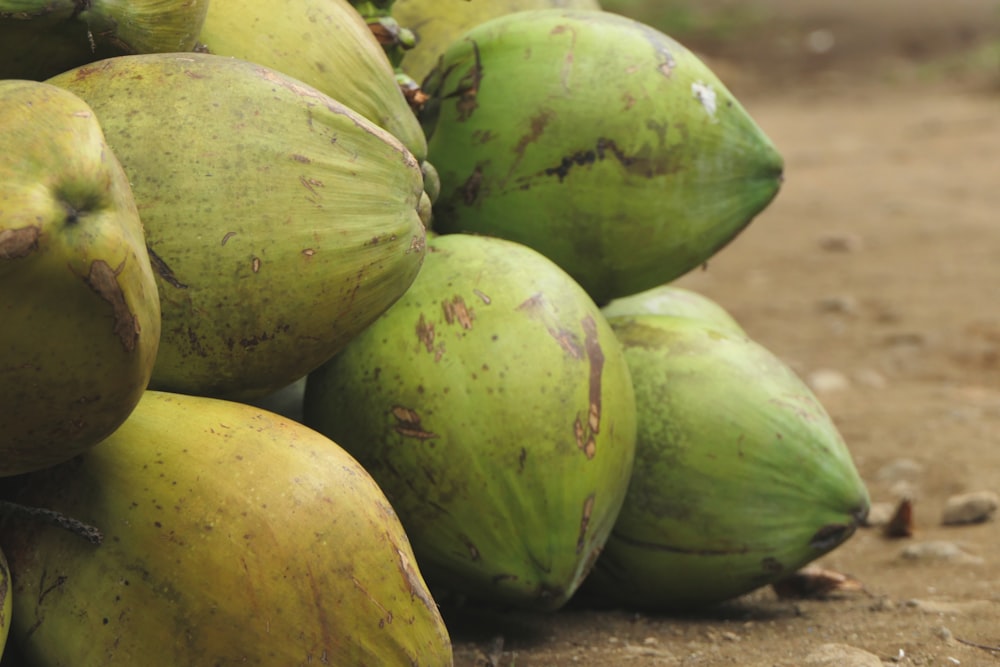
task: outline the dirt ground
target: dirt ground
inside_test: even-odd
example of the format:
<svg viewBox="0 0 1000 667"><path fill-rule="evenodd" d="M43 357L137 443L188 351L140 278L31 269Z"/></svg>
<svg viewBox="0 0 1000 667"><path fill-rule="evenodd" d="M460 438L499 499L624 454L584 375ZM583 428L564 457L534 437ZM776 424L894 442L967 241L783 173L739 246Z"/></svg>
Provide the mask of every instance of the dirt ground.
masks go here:
<svg viewBox="0 0 1000 667"><path fill-rule="evenodd" d="M1000 665L1000 522L945 527L940 518L947 497L967 491L1000 491L1000 312L996 301L1000 279L1000 59L989 44L1000 44L1000 2L881 1L876 3L773 0L754 3L702 3L703 11L743 11L744 29L689 26L688 44L700 50L783 152L787 166L785 185L771 207L703 269L677 281L718 301L757 339L809 380L842 431L876 504L912 498L916 533L893 540L868 527L817 563L858 579L865 589L818 599L781 599L769 587L694 616L661 616L570 607L552 615L497 613L471 609L446 610L459 667L556 667L722 665L793 667L809 665ZM954 553L907 558L908 547L946 541ZM815 652L827 642L867 652L822 660Z"/></svg>

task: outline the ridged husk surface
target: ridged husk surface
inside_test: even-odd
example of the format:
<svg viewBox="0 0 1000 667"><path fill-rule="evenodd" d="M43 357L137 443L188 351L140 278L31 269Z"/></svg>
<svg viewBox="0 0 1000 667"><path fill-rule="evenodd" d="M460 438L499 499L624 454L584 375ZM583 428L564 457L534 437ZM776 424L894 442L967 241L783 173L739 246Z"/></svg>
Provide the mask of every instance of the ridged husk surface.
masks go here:
<svg viewBox="0 0 1000 667"><path fill-rule="evenodd" d="M273 68L312 86L356 111L395 136L421 161L426 157L426 141L421 127L397 83L394 70L382 48L363 19L347 0L212 0L199 39L199 47L211 53L247 60Z"/></svg>
<svg viewBox="0 0 1000 667"><path fill-rule="evenodd" d="M163 311L163 337L151 387L184 393L244 398L266 394L300 378L324 362L394 302L408 288L422 263L425 231L419 212L423 180L417 161L396 138L337 101L307 85L270 68L234 58L195 53L119 57L74 70L51 80L83 97L94 108L131 182L156 270Z"/></svg>

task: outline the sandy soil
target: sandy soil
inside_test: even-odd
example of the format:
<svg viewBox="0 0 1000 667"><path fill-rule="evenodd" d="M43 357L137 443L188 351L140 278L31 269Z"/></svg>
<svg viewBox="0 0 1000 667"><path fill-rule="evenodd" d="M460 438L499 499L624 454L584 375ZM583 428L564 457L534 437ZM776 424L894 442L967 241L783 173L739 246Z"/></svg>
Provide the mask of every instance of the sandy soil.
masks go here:
<svg viewBox="0 0 1000 667"><path fill-rule="evenodd" d="M941 515L947 497L967 491L1000 491L1000 313L995 302L1000 271L1000 190L996 183L1000 141L1000 60L983 60L981 46L998 35L1000 5L996 2L798 2L770 0L753 4L771 17L723 38L707 29L689 36L785 154L788 180L772 206L703 270L684 277L677 283L702 292L728 308L750 334L810 380L847 440L875 502L894 504L907 495L913 502L915 534L892 540L875 528L864 529L817 564L857 578L865 588L818 599L782 599L770 587L695 616L663 616L569 608L552 615L505 614L469 609L448 612L458 666L738 665L756 667L815 665L988 665L1000 663L1000 525L994 520L967 526L942 526ZM959 549L959 555L905 558L905 549L942 540ZM838 644L842 652L824 662L817 650L825 643ZM738 3L714 2L704 5L721 12Z"/></svg>

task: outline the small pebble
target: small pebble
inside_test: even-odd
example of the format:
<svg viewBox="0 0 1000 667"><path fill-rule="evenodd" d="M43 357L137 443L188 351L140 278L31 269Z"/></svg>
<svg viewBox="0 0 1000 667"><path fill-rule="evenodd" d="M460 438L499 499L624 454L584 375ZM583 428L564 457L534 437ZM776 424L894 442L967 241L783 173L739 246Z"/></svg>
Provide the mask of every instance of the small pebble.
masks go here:
<svg viewBox="0 0 1000 667"><path fill-rule="evenodd" d="M902 550L900 554L902 558L909 560L930 560L945 561L960 564L981 564L983 559L966 552L957 543L946 541L926 541L909 545Z"/></svg>
<svg viewBox="0 0 1000 667"><path fill-rule="evenodd" d="M955 495L948 498L945 504L942 515L942 524L950 525L980 523L992 519L1000 502L996 493L988 491L980 491Z"/></svg>
<svg viewBox="0 0 1000 667"><path fill-rule="evenodd" d="M833 49L836 42L834 34L831 30L823 28L811 31L805 37L805 45L808 51L814 54L823 54L827 53Z"/></svg>
<svg viewBox="0 0 1000 667"><path fill-rule="evenodd" d="M884 667L881 659L876 655L862 649L848 645L833 643L826 643L819 646L808 653L802 663L803 667Z"/></svg>
<svg viewBox="0 0 1000 667"><path fill-rule="evenodd" d="M933 631L936 636L943 641L948 644L954 644L955 642L953 634L950 629L944 626L939 626L933 629Z"/></svg>
<svg viewBox="0 0 1000 667"><path fill-rule="evenodd" d="M838 371L830 369L819 369L812 372L807 376L806 381L809 387L816 393L821 394L845 390L850 387L850 381L844 374Z"/></svg>

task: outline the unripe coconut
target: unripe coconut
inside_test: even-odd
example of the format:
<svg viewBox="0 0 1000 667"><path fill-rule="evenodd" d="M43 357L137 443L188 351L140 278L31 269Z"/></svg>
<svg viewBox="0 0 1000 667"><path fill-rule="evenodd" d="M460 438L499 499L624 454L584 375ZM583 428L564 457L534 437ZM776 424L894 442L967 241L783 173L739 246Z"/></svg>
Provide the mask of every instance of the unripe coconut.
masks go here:
<svg viewBox="0 0 1000 667"><path fill-rule="evenodd" d="M587 592L632 608L665 609L698 606L729 599L787 576L847 540L867 514L870 499L843 440L826 411L804 383L776 356L744 335L694 318L650 315L609 318L625 350L634 382L638 413L638 436L635 468L626 500L608 543L586 585Z"/></svg>
<svg viewBox="0 0 1000 667"><path fill-rule="evenodd" d="M423 268L408 292L386 313L328 363L308 376L305 400L305 423L333 438L359 459L387 494L406 528L422 571L434 587L492 602L544 609L558 609L574 593L603 546L620 507L632 468L635 436L635 407L631 381L619 343L595 304L574 281L550 261L525 246L495 238L453 235L431 239Z"/></svg>
<svg viewBox="0 0 1000 667"><path fill-rule="evenodd" d="M430 97L421 116L429 135L428 157L440 174L441 194L435 205L435 231L493 234L531 246L562 266L600 303L665 283L702 264L746 226L777 195L784 163L772 143L718 78L695 55L663 33L641 23L609 12L547 9L510 14L478 25L453 43L423 86Z"/></svg>

